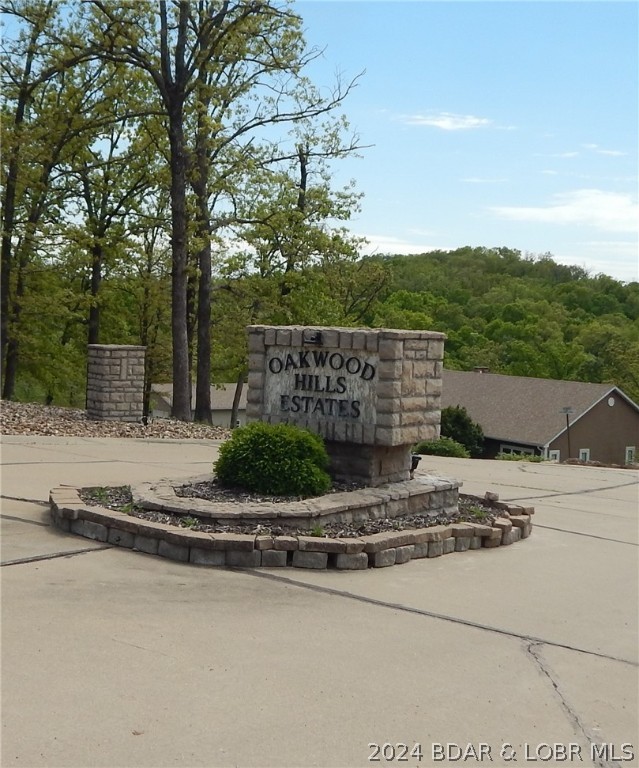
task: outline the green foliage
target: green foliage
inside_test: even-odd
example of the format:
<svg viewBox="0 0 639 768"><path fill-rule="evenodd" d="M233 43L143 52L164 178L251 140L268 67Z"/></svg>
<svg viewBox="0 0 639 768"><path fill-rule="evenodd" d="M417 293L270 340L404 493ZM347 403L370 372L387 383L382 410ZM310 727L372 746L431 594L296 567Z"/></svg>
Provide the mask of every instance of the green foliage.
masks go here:
<svg viewBox="0 0 639 768"><path fill-rule="evenodd" d="M480 425L472 421L466 409L462 406L450 406L442 410L441 415L441 436L450 438L463 445L468 451L471 457L477 457L481 455L483 450L484 434Z"/></svg>
<svg viewBox="0 0 639 768"><path fill-rule="evenodd" d="M407 256L387 256L384 260L391 272L391 280L374 307L372 325L416 329L432 319L431 329L447 333L444 365L449 369L470 370L476 366L488 366L493 373L568 380L616 383L635 401L639 398L639 282L624 284L605 275L591 276L581 268L557 264L549 254L523 256L516 250L465 247L451 252L439 251Z"/></svg>
<svg viewBox="0 0 639 768"><path fill-rule="evenodd" d="M473 517L475 520L480 521L484 520L490 516L490 512L480 507L470 507L467 511L469 515Z"/></svg>
<svg viewBox="0 0 639 768"><path fill-rule="evenodd" d="M254 422L234 430L231 438L221 446L218 459L213 466L218 482L224 486L241 488L259 493L307 497L327 493L332 481L326 471L329 460L322 439L309 431L287 424L272 425L262 422Z"/></svg>
<svg viewBox="0 0 639 768"><path fill-rule="evenodd" d="M414 448L415 453L427 455L433 455L458 458L470 458L470 453L463 445L448 437L441 437L437 441L423 441L417 444Z"/></svg>
<svg viewBox="0 0 639 768"><path fill-rule="evenodd" d="M545 461L544 457L540 455L526 454L522 454L500 453L496 455L496 459L506 461L520 461L526 462L539 463Z"/></svg>

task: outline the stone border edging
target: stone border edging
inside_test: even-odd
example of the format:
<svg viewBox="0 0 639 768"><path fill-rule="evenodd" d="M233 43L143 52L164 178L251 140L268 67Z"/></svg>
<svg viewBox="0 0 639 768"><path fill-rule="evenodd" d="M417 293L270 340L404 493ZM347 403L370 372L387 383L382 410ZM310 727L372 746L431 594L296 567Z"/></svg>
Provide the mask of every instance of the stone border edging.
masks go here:
<svg viewBox="0 0 639 768"><path fill-rule="evenodd" d="M177 496L175 487L212 480L210 473L177 482L165 479L154 482L145 482L132 489L133 502L145 509L179 515L206 518L238 524L244 522L277 521L293 527L310 526L314 523L340 523L363 522L373 519L392 518L425 510L432 515L443 513L450 514L457 508L459 481L425 474L415 479L374 487L328 494L319 497L281 503L275 503L267 501L241 503L213 501L190 496Z"/></svg>
<svg viewBox="0 0 639 768"><path fill-rule="evenodd" d="M531 535L534 509L500 502L495 494L486 494L484 501L504 513L490 525L475 523L456 523L402 531L383 532L357 538L343 539L303 536L278 536L223 533L206 533L136 518L125 513L96 506L84 505L79 495L79 489L73 486L58 486L50 491L49 499L53 523L58 528L90 539L179 561L202 565L245 567L295 567L315 569L336 568L340 570L354 570L403 564L412 559L437 557L449 553L509 545Z"/></svg>

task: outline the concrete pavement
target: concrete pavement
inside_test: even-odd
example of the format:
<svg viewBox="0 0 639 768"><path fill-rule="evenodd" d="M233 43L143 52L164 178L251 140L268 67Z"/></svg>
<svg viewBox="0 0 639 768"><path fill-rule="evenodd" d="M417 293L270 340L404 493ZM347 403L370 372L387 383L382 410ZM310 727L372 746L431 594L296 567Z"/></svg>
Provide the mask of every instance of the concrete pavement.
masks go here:
<svg viewBox="0 0 639 768"><path fill-rule="evenodd" d="M46 498L56 484L107 485L203 474L216 456L215 442L11 437L2 438L2 766L427 766L482 763L493 765L639 765L637 676L639 473L632 471L424 457L419 469L462 478L466 493L498 492L502 498L536 506L534 535L512 546L363 572L206 569L116 549L49 528ZM449 760L438 760L449 742Z"/></svg>

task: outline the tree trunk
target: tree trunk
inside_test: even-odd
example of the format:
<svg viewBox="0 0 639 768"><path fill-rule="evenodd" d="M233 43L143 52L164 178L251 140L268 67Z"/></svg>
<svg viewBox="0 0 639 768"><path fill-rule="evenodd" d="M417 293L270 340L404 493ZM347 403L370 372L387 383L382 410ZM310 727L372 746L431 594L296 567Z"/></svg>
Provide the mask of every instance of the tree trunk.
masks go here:
<svg viewBox="0 0 639 768"><path fill-rule="evenodd" d="M186 300L187 310L187 332L188 354L189 369L190 375L194 368L195 343L197 322L197 293L198 289L197 266L197 256L190 254L187 257L187 284L186 288L187 294Z"/></svg>
<svg viewBox="0 0 639 768"><path fill-rule="evenodd" d="M172 250L172 288L171 292L172 364L173 391L172 416L183 421L191 421L189 356L187 326L187 222L186 199L186 158L184 142L182 104L175 106L170 115L169 135L171 151L171 188Z"/></svg>
<svg viewBox="0 0 639 768"><path fill-rule="evenodd" d="M200 271L198 289L197 318L197 354L196 387L195 420L212 424L210 391L211 371L211 247L209 239L199 253L199 259Z"/></svg>
<svg viewBox="0 0 639 768"><path fill-rule="evenodd" d="M211 228L207 191L208 160L201 121L199 121L196 143L196 177L191 183L196 196L197 223L198 237L203 244L198 254L199 277L197 299L197 355L195 420L212 424L210 389L211 375Z"/></svg>
<svg viewBox="0 0 639 768"><path fill-rule="evenodd" d="M100 330L100 316L99 293L102 277L102 246L98 243L94 243L92 250L91 276L90 287L91 301L89 309L88 328L88 344L99 344Z"/></svg>
<svg viewBox="0 0 639 768"><path fill-rule="evenodd" d="M13 352L12 372L13 382L8 386L4 383L6 359L9 352L10 283L13 263L12 241L15 219L15 212L20 164L19 156L21 147L19 136L24 120L26 108L31 96L29 81L37 48L38 38L50 14L54 2L50 0L43 15L41 25L34 25L29 42L17 100L14 122L15 131L14 142L10 151L7 175L2 202L3 215L2 220L2 235L0 251L0 373L3 383L3 396L7 399L12 397L15 384L15 370L17 362L17 341L12 340L11 346L16 348ZM5 390L11 393L5 396Z"/></svg>
<svg viewBox="0 0 639 768"><path fill-rule="evenodd" d="M11 321L14 331L9 334L6 347L6 356L2 395L3 399L10 400L14 398L18 367L19 351L19 340L15 331L19 326L22 309L22 302L25 290L24 283L24 273L26 266L26 257L22 256L18 263L18 268L16 290L13 306Z"/></svg>

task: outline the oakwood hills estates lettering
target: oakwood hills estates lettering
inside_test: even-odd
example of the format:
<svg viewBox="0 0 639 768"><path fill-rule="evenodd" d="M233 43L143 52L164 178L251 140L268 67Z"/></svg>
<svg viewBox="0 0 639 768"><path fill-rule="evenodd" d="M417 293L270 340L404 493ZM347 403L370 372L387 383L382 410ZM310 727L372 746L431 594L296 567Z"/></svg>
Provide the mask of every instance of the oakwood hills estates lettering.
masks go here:
<svg viewBox="0 0 639 768"><path fill-rule="evenodd" d="M360 419L362 414L362 397L366 397L377 372L375 365L357 356L323 350L302 350L273 355L267 362L268 370L280 384L277 396L280 411L317 417L352 419Z"/></svg>

